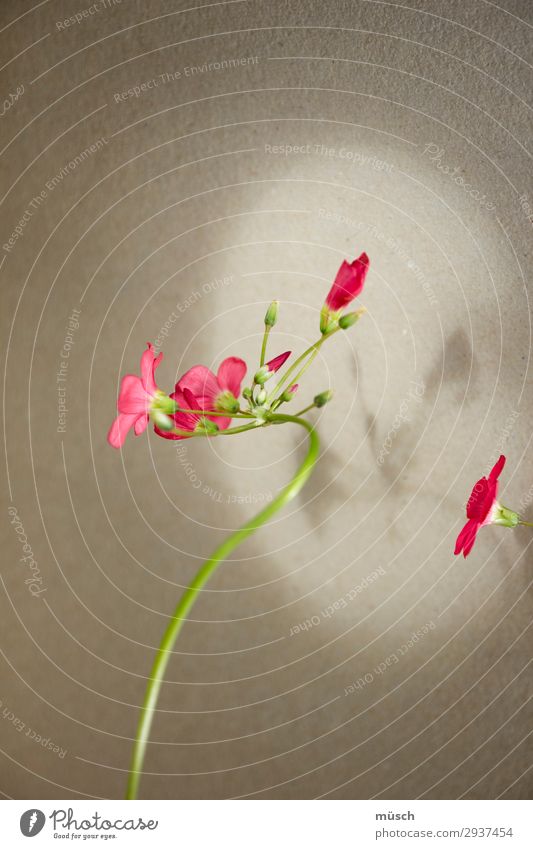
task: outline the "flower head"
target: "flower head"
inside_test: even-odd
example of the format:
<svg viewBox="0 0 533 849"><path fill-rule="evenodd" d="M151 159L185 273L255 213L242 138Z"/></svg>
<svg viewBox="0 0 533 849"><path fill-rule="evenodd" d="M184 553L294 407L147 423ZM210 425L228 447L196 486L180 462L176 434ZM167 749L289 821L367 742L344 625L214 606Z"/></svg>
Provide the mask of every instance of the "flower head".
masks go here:
<svg viewBox="0 0 533 849"><path fill-rule="evenodd" d="M141 357L141 377L129 373L122 378L117 406L119 414L110 427L107 438L109 443L116 448L120 448L124 442L130 429L134 429L135 435L139 435L146 429L150 416L162 427L172 424L167 416L175 409L175 405L164 392L159 389L155 382L155 371L162 358L161 352L156 358L152 343L147 343L147 349Z"/></svg>
<svg viewBox="0 0 533 849"><path fill-rule="evenodd" d="M282 367L291 354L291 351L286 351L272 359L259 368L254 377L254 382L258 384L263 385L274 374Z"/></svg>
<svg viewBox="0 0 533 849"><path fill-rule="evenodd" d="M518 524L519 519L517 514L499 504L496 497L498 490L498 479L507 459L502 454L487 477L482 477L475 485L467 502L466 511L468 521L463 528L457 538L454 555L462 553L465 559L472 549L480 527L490 524L498 524L513 527Z"/></svg>
<svg viewBox="0 0 533 849"><path fill-rule="evenodd" d="M329 332L335 325L343 309L349 304L362 292L369 267L369 260L368 255L364 252L350 264L344 260L338 271L321 311L320 329L323 334Z"/></svg>
<svg viewBox="0 0 533 849"><path fill-rule="evenodd" d="M246 364L241 358L229 357L222 362L216 376L208 367L201 365L193 366L176 383L175 392L170 395L180 409L172 415L177 429L195 431L199 426L205 429L208 420L217 425L216 430L225 430L231 425L231 413L236 413L239 408L238 397L241 391L241 385L247 369ZM173 439L181 439L185 436L162 431L156 430L160 436ZM184 409L205 411L205 416L183 412ZM227 412L229 416L209 416L209 411L218 412Z"/></svg>

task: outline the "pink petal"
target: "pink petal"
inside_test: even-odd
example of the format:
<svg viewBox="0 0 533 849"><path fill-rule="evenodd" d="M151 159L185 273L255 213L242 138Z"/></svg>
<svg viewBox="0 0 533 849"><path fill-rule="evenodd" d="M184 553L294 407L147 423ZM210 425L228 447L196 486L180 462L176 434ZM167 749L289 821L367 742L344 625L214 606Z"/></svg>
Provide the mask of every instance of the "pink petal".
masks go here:
<svg viewBox="0 0 533 849"><path fill-rule="evenodd" d="M149 418L147 415L140 415L135 422L134 427L134 432L136 436L140 435L145 431L148 424Z"/></svg>
<svg viewBox="0 0 533 849"><path fill-rule="evenodd" d="M159 364L163 356L162 352L155 358L153 345L151 343L147 343L147 350L142 354L141 361L141 370L142 382L145 389L150 395L154 395L158 388L154 379L155 370Z"/></svg>
<svg viewBox="0 0 533 849"><path fill-rule="evenodd" d="M176 428L187 431L194 431L199 420L199 416L195 414L179 411L171 416L175 423ZM198 399L186 388L183 391L178 389L170 396L176 401L180 408L185 409L201 409ZM161 430L155 425L155 431L158 435L168 439L179 440L187 438L186 436Z"/></svg>
<svg viewBox="0 0 533 849"><path fill-rule="evenodd" d="M465 559L472 549L476 539L477 533L479 529L479 525L475 525L475 526L471 528L470 534L468 538L465 542L463 549L463 555Z"/></svg>
<svg viewBox="0 0 533 849"><path fill-rule="evenodd" d="M498 480L499 476L505 465L506 459L504 455L501 455L491 471L489 475L489 482L495 482Z"/></svg>
<svg viewBox="0 0 533 849"><path fill-rule="evenodd" d="M341 310L362 292L365 280L369 267L369 258L364 252L350 264L345 260L341 265L326 299L326 304L332 312L337 312Z"/></svg>
<svg viewBox="0 0 533 849"><path fill-rule="evenodd" d="M214 409L215 401L221 390L216 377L206 366L201 365L197 365L188 370L180 379L176 385L176 391L182 392L186 389L192 393L198 405L196 409Z"/></svg>
<svg viewBox="0 0 533 849"><path fill-rule="evenodd" d="M476 536L479 525L475 520L469 520L465 525L457 537L454 554L457 555L468 545L470 546L467 553L465 551L464 557L471 550Z"/></svg>
<svg viewBox="0 0 533 849"><path fill-rule="evenodd" d="M277 372L291 355L291 351L286 351L266 363L266 366L271 373Z"/></svg>
<svg viewBox="0 0 533 849"><path fill-rule="evenodd" d="M110 445L115 448L120 448L123 444L129 431L134 425L138 417L137 413L128 415L120 413L112 424L107 435L107 439Z"/></svg>
<svg viewBox="0 0 533 849"><path fill-rule="evenodd" d="M122 378L118 402L118 409L120 413L129 414L139 414L147 412L151 400L151 396L146 391L141 380L138 376L128 374Z"/></svg>
<svg viewBox="0 0 533 849"><path fill-rule="evenodd" d="M217 374L218 383L222 390L229 390L237 399L241 391L241 385L247 370L246 364L242 359L235 357L227 357L220 365Z"/></svg>

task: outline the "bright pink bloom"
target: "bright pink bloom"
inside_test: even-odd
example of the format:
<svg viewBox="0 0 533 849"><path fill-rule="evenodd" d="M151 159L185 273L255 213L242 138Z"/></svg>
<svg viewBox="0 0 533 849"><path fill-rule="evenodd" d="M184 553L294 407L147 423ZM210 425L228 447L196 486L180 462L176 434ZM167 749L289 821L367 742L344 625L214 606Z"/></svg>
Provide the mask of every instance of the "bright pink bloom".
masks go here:
<svg viewBox="0 0 533 849"><path fill-rule="evenodd" d="M265 368L267 369L270 374L276 373L284 364L291 354L291 351L287 351L277 356L265 364Z"/></svg>
<svg viewBox="0 0 533 849"><path fill-rule="evenodd" d="M498 488L498 479L506 461L505 455L501 455L491 471L488 478L482 477L475 485L466 506L466 514L469 521L465 525L457 538L454 554L457 555L462 552L465 558L471 551L475 541L477 533L480 527L491 523L506 524L500 520L500 514L502 509L496 499Z"/></svg>
<svg viewBox="0 0 533 849"><path fill-rule="evenodd" d="M206 410L206 417L217 424L220 430L226 430L231 425L231 416L209 416L208 411L229 412L234 408L238 409L237 399L241 391L241 385L247 369L246 363L242 359L230 356L221 363L216 376L206 366L198 365L191 368L177 382L174 393L170 396L182 408ZM199 416L187 413L178 412L172 416L178 428L185 430L194 430L199 421ZM156 429L157 434L172 439L181 439L185 437Z"/></svg>
<svg viewBox="0 0 533 849"><path fill-rule="evenodd" d="M146 428L148 423L150 410L159 391L154 378L155 371L162 358L161 352L156 358L152 343L147 343L147 349L141 357L141 377L130 374L125 375L122 379L117 406L119 413L108 432L108 441L114 448L120 448L124 442L129 430L133 427L135 435L140 435Z"/></svg>
<svg viewBox="0 0 533 849"><path fill-rule="evenodd" d="M341 264L332 286L326 298L325 303L330 312L337 313L343 309L362 292L365 280L369 267L369 258L364 252L350 264L346 260Z"/></svg>
<svg viewBox="0 0 533 849"><path fill-rule="evenodd" d="M200 415L186 411L201 409L199 401L187 387L182 390L176 388L176 390L170 397L175 400L178 405L181 409L171 415L176 427L181 430L193 432L200 422ZM176 434L171 431L162 430L155 425L155 431L158 435L168 439L181 440L189 437L184 435Z"/></svg>

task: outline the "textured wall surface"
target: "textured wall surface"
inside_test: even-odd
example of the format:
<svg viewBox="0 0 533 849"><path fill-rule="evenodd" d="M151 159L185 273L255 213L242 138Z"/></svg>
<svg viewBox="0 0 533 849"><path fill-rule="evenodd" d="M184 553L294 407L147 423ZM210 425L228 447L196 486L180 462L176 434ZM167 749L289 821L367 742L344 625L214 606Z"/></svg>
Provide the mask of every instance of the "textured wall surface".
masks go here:
<svg viewBox="0 0 533 849"><path fill-rule="evenodd" d="M531 3L527 0L411 0L407 5L375 0L235 0L216 2L19 0L0 8L2 127L1 284L7 501L2 518L0 790L7 798L122 797L140 703L155 648L179 594L224 533L245 521L282 486L303 456L302 436L289 426L206 442L170 443L149 432L114 452L106 443L121 374L136 371L146 340L156 341L164 356L157 379L169 392L179 374L199 361L213 366L232 353L256 364L266 303L278 296L284 303L270 350L301 350L316 339L321 302L341 261L367 250L372 265L361 301L369 311L354 329L331 340L300 386L301 407L320 389L335 387L335 401L316 414L323 452L314 476L297 500L235 553L201 596L171 658L148 753L142 795L154 798L525 798L531 795L531 530L484 528L468 560L452 556L470 488L502 452L509 458L502 477L503 503L533 516L530 272L531 188Z"/></svg>

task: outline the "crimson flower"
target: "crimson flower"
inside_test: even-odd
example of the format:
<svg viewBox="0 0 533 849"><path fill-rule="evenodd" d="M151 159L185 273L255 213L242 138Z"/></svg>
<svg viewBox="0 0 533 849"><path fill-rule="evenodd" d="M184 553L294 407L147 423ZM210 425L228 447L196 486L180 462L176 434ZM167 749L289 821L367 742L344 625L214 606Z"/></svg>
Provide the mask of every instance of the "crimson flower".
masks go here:
<svg viewBox="0 0 533 849"><path fill-rule="evenodd" d="M156 358L152 343L147 343L147 350L142 354L140 367L141 371L141 377L129 373L122 378L117 406L119 414L110 427L107 438L110 445L119 449L123 444L129 431L133 427L135 435L140 435L146 429L150 415L163 427L169 422L166 413L175 410L175 404L169 401L169 397L156 386L154 374L163 356L161 352Z"/></svg>
<svg viewBox="0 0 533 849"><path fill-rule="evenodd" d="M219 430L226 430L231 425L231 414L237 412L239 408L238 397L241 391L241 385L247 369L246 363L242 359L235 357L229 357L222 362L216 375L206 366L197 365L188 370L176 383L175 392L170 395L180 409L172 415L176 427L182 430L194 431L201 420L199 415L185 412L185 410L200 410L205 411L204 419L209 419L217 425ZM156 432L163 437L171 439L183 439L185 436L161 430L156 427ZM228 416L209 416L209 411L218 412L228 412Z"/></svg>
<svg viewBox="0 0 533 849"><path fill-rule="evenodd" d="M291 351L286 351L270 360L258 369L254 376L254 382L262 386L274 374L282 367L291 354Z"/></svg>
<svg viewBox="0 0 533 849"><path fill-rule="evenodd" d="M468 500L466 510L468 521L463 528L457 538L454 555L462 553L465 559L472 549L480 527L490 524L498 524L513 528L518 524L519 518L517 514L499 504L496 497L498 490L498 479L507 459L502 454L487 477L483 477L476 483Z"/></svg>
<svg viewBox="0 0 533 849"><path fill-rule="evenodd" d="M349 304L362 292L370 261L368 255L364 252L350 264L345 259L340 267L322 308L320 326L321 332L326 333L330 331L339 317L342 310Z"/></svg>

